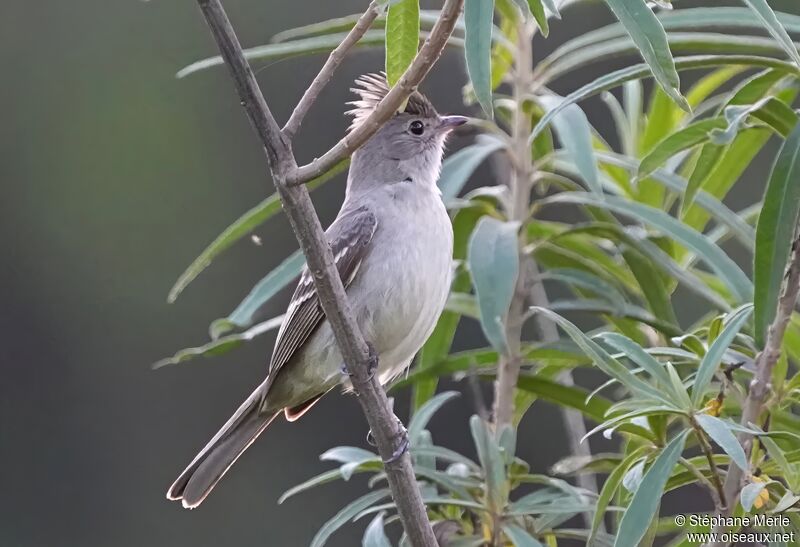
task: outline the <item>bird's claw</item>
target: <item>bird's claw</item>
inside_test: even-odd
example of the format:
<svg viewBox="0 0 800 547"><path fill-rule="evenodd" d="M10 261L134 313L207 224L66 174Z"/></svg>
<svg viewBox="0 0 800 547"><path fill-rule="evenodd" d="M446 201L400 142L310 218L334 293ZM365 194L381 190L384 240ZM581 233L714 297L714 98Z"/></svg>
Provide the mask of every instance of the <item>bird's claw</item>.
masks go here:
<svg viewBox="0 0 800 547"><path fill-rule="evenodd" d="M393 463L400 459L405 452L407 452L410 447L410 442L407 430L399 419L397 419L398 431L397 436L399 443L389 458L383 461L384 464L388 464ZM367 443L373 446L377 446L374 436L371 430L367 434Z"/></svg>
<svg viewBox="0 0 800 547"><path fill-rule="evenodd" d="M407 431L403 424L398 420L399 433L398 431L399 442L389 459L383 461L384 465L393 463L400 459L410 448L410 442Z"/></svg>
<svg viewBox="0 0 800 547"><path fill-rule="evenodd" d="M378 355L373 345L367 341L368 351L367 367L368 375L367 381L371 382L374 377L378 367L378 361L379 363ZM340 370L342 374L352 378L353 374L348 369L346 364L343 363Z"/></svg>

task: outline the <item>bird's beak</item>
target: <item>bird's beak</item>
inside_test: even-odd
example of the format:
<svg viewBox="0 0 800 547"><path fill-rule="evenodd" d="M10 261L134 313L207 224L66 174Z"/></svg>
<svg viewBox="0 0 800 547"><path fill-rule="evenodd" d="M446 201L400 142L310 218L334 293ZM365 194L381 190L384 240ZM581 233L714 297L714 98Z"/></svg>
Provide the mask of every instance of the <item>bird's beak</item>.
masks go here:
<svg viewBox="0 0 800 547"><path fill-rule="evenodd" d="M440 121L438 128L441 131L448 132L468 122L469 118L463 116L453 115L447 116L441 116Z"/></svg>

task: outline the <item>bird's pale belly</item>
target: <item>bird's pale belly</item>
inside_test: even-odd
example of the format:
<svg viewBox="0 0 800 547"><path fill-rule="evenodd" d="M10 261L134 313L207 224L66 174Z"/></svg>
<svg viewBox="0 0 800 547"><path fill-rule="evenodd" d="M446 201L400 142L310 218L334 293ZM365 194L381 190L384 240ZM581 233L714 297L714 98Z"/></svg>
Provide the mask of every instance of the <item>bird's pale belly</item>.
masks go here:
<svg viewBox="0 0 800 547"><path fill-rule="evenodd" d="M387 382L404 371L431 333L442 310L449 292L452 262L452 229L444 206L430 216L403 221L390 227L385 225L394 219L387 219L374 236L373 245L382 252L372 252L366 257L347 292L365 339L373 345L379 355L379 374L382 382ZM297 405L343 382L349 386L342 371L343 361L328 323L323 323L305 345L279 373L267 396L269 407L275 409ZM415 245L410 242L429 241L429 237L448 244L439 246Z"/></svg>

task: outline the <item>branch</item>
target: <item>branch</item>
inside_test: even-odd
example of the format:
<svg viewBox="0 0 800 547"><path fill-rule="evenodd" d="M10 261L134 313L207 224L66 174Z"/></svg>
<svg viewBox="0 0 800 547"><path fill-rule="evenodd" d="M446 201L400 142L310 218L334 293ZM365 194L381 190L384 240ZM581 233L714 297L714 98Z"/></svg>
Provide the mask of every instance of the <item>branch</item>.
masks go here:
<svg viewBox="0 0 800 547"><path fill-rule="evenodd" d="M344 39L331 53L320 71L306 90L282 130L285 138L292 139L301 125L304 118L323 89L330 81L334 73L349 51L363 36L378 16L380 11L377 2L373 0Z"/></svg>
<svg viewBox="0 0 800 547"><path fill-rule="evenodd" d="M350 155L370 138L382 125L392 117L424 78L440 56L455 26L464 0L446 0L438 19L412 63L397 83L381 101L370 115L352 131L345 136L327 152L310 163L297 168L287 179L287 185L302 184L321 175Z"/></svg>
<svg viewBox="0 0 800 547"><path fill-rule="evenodd" d="M276 188L311 272L321 305L331 326L364 413L377 444L393 497L407 536L414 547L436 547L436 542L415 477L408 452L395 459L391 456L405 441L402 425L395 416L385 392L376 377L368 372L377 357L371 354L356 321L334 262L332 254L306 188L296 185L333 166L366 141L394 112L427 73L438 58L453 28L463 0L447 0L441 15L428 39L399 84L392 89L365 123L322 157L304 168L298 169L291 148L291 139L281 132L259 88L230 22L219 0L197 0L233 78L242 104L264 147ZM330 72L336 67L327 65Z"/></svg>
<svg viewBox="0 0 800 547"><path fill-rule="evenodd" d="M785 332L791 318L800 290L800 236L793 242L792 257L786 271L783 291L779 299L775 318L769 328L764 348L757 358L755 375L750 384L748 394L743 406L741 425L747 427L752 423L757 423L771 388L771 380L773 369L780 356ZM735 501L741 489L744 472L735 465L730 464L724 485L725 496L729 502L725 514L730 515L736 505ZM738 436L749 459L752 450L753 435L741 431Z"/></svg>

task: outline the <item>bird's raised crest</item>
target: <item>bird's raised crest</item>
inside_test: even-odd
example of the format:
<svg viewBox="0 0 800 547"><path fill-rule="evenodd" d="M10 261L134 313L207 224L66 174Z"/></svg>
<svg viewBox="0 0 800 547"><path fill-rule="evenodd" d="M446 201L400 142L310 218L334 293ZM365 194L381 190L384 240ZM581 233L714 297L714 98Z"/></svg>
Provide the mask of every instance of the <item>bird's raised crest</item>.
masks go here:
<svg viewBox="0 0 800 547"><path fill-rule="evenodd" d="M359 99L346 103L354 107L345 113L354 117L350 127L350 131L360 125L375 109L380 102L389 92L389 87L384 72L364 74L355 80L355 87L351 88L352 92L359 96ZM415 91L408 98L403 112L424 117L435 117L437 113L431 102L421 92Z"/></svg>

